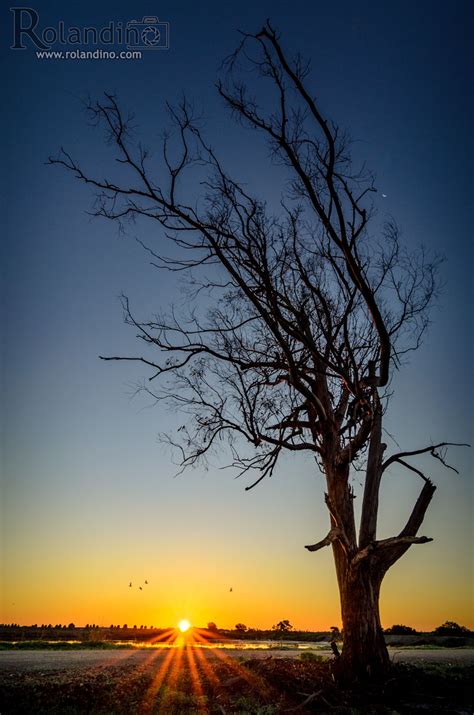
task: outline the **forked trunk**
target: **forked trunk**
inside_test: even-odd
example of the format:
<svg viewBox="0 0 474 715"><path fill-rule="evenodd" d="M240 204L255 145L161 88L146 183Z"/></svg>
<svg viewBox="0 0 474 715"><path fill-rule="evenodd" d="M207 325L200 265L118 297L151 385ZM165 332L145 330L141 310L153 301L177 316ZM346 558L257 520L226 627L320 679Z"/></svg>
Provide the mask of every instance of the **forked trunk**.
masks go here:
<svg viewBox="0 0 474 715"><path fill-rule="evenodd" d="M390 663L381 625L379 611L379 598L381 582L385 571L381 562L368 552L364 558L360 557L361 551L375 541L378 506L378 494L381 475L382 456L385 446L381 441L381 411L377 409L370 438L359 538L359 544L357 539L353 504L354 495L349 483L350 461L340 462L340 446L337 442L337 437L327 441L325 446L328 457L324 463L328 489L326 501L329 510L333 538L331 538L340 595L343 636L343 650L336 667L339 676L351 680L358 678L376 677L388 671Z"/></svg>
<svg viewBox="0 0 474 715"><path fill-rule="evenodd" d="M343 646L342 653L338 666L342 675L351 679L358 678L376 677L384 674L390 666L390 662L380 621L379 608L379 596L381 579L378 574L372 572L369 565L348 569L348 573L343 581L340 595L343 631Z"/></svg>

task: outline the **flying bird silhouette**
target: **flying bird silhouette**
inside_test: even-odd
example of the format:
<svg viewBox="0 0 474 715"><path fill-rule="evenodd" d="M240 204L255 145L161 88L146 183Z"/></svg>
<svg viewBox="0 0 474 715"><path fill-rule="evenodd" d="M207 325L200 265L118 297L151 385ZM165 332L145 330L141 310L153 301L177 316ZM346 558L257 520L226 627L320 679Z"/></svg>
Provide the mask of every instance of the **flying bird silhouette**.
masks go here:
<svg viewBox="0 0 474 715"><path fill-rule="evenodd" d="M132 582L130 582L129 585L129 587L132 587Z"/></svg>
<svg viewBox="0 0 474 715"><path fill-rule="evenodd" d="M229 592L233 592L233 588L231 587L229 590Z"/></svg>
<svg viewBox="0 0 474 715"><path fill-rule="evenodd" d="M144 585L148 585L148 581L146 579L144 583L146 584Z"/></svg>
<svg viewBox="0 0 474 715"><path fill-rule="evenodd" d="M143 590L141 586L140 585L139 590Z"/></svg>

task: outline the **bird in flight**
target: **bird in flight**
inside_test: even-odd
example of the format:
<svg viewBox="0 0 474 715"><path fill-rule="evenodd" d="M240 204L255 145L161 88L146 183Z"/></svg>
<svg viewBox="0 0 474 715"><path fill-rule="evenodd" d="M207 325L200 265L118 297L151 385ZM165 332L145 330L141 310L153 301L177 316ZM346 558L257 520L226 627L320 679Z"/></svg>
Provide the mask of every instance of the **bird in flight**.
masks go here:
<svg viewBox="0 0 474 715"><path fill-rule="evenodd" d="M139 590L143 590L141 586L139 586Z"/></svg>
<svg viewBox="0 0 474 715"><path fill-rule="evenodd" d="M129 585L129 587L132 587L132 582L130 582Z"/></svg>
<svg viewBox="0 0 474 715"><path fill-rule="evenodd" d="M382 193L382 197L385 198L387 198L387 195L384 193Z"/></svg>
<svg viewBox="0 0 474 715"><path fill-rule="evenodd" d="M144 583L146 584L144 585L148 585L148 581L146 579Z"/></svg>
<svg viewBox="0 0 474 715"><path fill-rule="evenodd" d="M229 590L229 592L233 592L233 588L231 587Z"/></svg>

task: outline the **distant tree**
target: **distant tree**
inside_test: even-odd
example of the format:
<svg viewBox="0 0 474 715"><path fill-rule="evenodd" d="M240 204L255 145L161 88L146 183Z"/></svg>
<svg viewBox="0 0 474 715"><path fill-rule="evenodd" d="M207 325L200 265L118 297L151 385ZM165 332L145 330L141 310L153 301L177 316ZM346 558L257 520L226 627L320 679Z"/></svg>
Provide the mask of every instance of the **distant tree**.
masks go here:
<svg viewBox="0 0 474 715"><path fill-rule="evenodd" d="M75 629L76 627L74 623L72 622L68 624L68 629Z"/></svg>
<svg viewBox="0 0 474 715"><path fill-rule="evenodd" d="M388 635L413 635L418 633L416 629L405 625L397 624L385 629L384 633Z"/></svg>
<svg viewBox="0 0 474 715"><path fill-rule="evenodd" d="M364 675L384 672L390 665L379 616L379 593L384 576L412 545L433 541L417 534L436 489L429 477L412 461L426 453L446 466L446 442L384 454L383 421L391 391L391 377L409 352L418 348L429 323L429 310L437 291L438 260L425 251L403 248L395 221L376 222L373 198L377 190L373 176L354 162L347 133L323 115L321 104L308 82L309 64L284 51L278 34L268 21L258 33L242 35L239 47L226 64L227 72L216 89L233 117L266 139L272 159L287 171L277 211L259 187L254 191L231 176L203 133L188 101L169 109L175 135L164 133L161 159L133 141L133 128L112 94L89 105L91 121L104 126L118 162L107 179L105 168L93 177L65 150L49 161L64 167L97 191L95 215L119 222L141 218L157 228L152 245L145 246L153 264L189 277L185 308L143 319L134 316L127 297L123 302L126 319L146 347L146 356L109 356L103 359L137 361L153 371L145 389L157 400L164 400L181 408L189 421L167 439L179 452L182 468L201 463L228 436L232 464L243 473L256 469L257 477L248 490L272 473L284 452L311 454L325 478L329 529L323 539L305 547L312 553L330 545L333 552L340 596L344 642L340 665L346 674ZM404 526L393 537L377 539L380 485L389 470L407 470L422 480L422 487ZM351 473L354 467L365 486L357 529Z"/></svg>
<svg viewBox="0 0 474 715"><path fill-rule="evenodd" d="M241 633L245 633L248 629L246 625L242 623L237 623L235 626L235 630Z"/></svg>
<svg viewBox="0 0 474 715"><path fill-rule="evenodd" d="M128 629L128 625L125 623L124 625L123 623L122 629L124 630Z"/></svg>
<svg viewBox="0 0 474 715"><path fill-rule="evenodd" d="M218 630L217 626L215 622L210 622L207 624L207 628L210 632L211 631L217 632Z"/></svg>
<svg viewBox="0 0 474 715"><path fill-rule="evenodd" d="M470 634L470 630L464 626L462 626L455 622L451 621L447 621L434 629L433 633L437 635L450 636L462 636Z"/></svg>
<svg viewBox="0 0 474 715"><path fill-rule="evenodd" d="M293 628L293 627L289 621L289 620L285 619L272 626L272 630L274 630L280 632L288 632L294 629Z"/></svg>

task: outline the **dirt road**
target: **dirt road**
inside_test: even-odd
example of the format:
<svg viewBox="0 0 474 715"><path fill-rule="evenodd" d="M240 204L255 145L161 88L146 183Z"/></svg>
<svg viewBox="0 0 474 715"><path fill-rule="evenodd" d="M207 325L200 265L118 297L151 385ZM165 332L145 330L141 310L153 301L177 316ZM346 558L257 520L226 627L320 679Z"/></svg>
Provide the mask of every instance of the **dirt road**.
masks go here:
<svg viewBox="0 0 474 715"><path fill-rule="evenodd" d="M38 651L0 651L0 670L4 672L30 672L64 670L73 670L92 667L106 668L110 666L123 665L137 666L152 660L154 666L158 666L166 657L167 651L126 649L128 650L108 650L54 651L50 650ZM404 649L388 648L393 662L417 663L453 663L474 664L474 649L457 648L453 649ZM226 650L225 655L235 658L243 656L247 658L279 658L298 657L302 650L287 650L279 652ZM210 649L204 651L208 659L217 658L214 652Z"/></svg>

